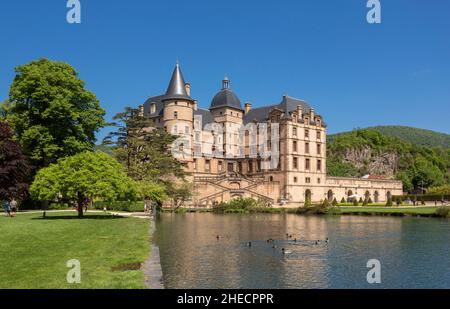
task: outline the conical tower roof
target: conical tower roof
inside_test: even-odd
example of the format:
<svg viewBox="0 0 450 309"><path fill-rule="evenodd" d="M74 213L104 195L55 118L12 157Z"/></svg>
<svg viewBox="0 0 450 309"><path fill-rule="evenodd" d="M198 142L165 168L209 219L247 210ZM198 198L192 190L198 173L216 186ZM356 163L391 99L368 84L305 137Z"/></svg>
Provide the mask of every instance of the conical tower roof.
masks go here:
<svg viewBox="0 0 450 309"><path fill-rule="evenodd" d="M185 86L185 82L180 68L179 64L177 63L173 72L172 75L170 82L165 95L164 100L177 99L183 99L193 101L193 99L187 94Z"/></svg>

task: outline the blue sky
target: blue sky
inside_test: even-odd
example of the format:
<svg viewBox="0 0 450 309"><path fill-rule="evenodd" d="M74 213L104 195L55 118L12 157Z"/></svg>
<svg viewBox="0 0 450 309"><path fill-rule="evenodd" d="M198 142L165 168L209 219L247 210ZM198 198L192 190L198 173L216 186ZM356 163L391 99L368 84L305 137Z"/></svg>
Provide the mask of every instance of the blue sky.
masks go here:
<svg viewBox="0 0 450 309"><path fill-rule="evenodd" d="M76 25L66 23L66 0L31 1L19 0L1 0L0 7L0 102L7 98L10 85L14 77L14 67L42 57L68 62L77 69L87 88L95 93L106 110L108 119L127 106L142 104L148 96L161 94L165 91L177 57L180 62L185 79L192 84L192 95L202 107L208 107L213 96L220 88L222 78L226 74L230 77L232 89L237 93L242 102L249 101L255 106L278 103L284 93L306 100L326 119L329 134L359 127L391 124L408 125L450 133L450 2L442 0L382 0L382 24L367 24L366 0L253 1L217 0L165 1L135 0L82 0L82 24ZM103 129L98 135L99 139L106 133Z"/></svg>

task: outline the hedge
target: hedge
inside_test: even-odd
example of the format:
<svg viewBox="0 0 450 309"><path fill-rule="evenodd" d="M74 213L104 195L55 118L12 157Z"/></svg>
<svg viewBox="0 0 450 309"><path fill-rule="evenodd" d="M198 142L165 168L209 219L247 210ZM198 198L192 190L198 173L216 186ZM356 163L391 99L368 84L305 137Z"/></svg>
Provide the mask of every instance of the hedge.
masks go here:
<svg viewBox="0 0 450 309"><path fill-rule="evenodd" d="M442 199L446 200L450 200L450 195L429 194L409 194L407 195L395 195L392 197L394 201L395 200L399 199L403 202L404 201L408 198L412 201L420 201L418 202L425 201L433 201L431 202L437 201L441 201Z"/></svg>
<svg viewBox="0 0 450 309"><path fill-rule="evenodd" d="M142 201L120 201L110 202L102 201L98 201L93 204L94 209L103 210L105 206L107 210L119 211L134 212L143 212L144 210L144 202Z"/></svg>

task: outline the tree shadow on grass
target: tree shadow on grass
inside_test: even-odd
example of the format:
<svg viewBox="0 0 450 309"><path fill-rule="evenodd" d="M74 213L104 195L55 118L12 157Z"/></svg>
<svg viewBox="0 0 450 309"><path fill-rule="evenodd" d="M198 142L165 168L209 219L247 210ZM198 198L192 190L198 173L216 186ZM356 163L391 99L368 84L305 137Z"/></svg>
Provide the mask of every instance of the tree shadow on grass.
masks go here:
<svg viewBox="0 0 450 309"><path fill-rule="evenodd" d="M121 216L105 215L86 215L80 218L76 215L72 216L66 215L58 215L56 216L48 215L45 217L36 217L31 219L34 220L92 220L90 219L99 220L108 220L123 219L125 218Z"/></svg>

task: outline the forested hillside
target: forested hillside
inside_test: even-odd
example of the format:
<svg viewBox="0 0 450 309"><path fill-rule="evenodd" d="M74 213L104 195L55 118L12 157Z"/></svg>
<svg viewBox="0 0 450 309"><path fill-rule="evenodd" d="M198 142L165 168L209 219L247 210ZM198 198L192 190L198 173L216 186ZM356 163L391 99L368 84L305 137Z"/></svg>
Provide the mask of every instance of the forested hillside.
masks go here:
<svg viewBox="0 0 450 309"><path fill-rule="evenodd" d="M396 137L404 141L417 145L433 147L439 147L450 148L450 135L448 134L433 131L429 130L405 126L377 126L366 128L368 129L377 131L385 135L389 136ZM340 134L330 135L329 137L332 141L334 137L344 133L338 133Z"/></svg>
<svg viewBox="0 0 450 309"><path fill-rule="evenodd" d="M368 129L359 129L349 132L331 135L327 147L327 166L328 174L332 176L362 176L366 174L383 175L390 178L398 179L403 181L405 190L419 192L424 188L441 185L449 183L450 155L450 148L421 146L418 138L410 137L410 139L415 139L418 144L413 143L400 138L380 133L378 129L370 128Z"/></svg>

